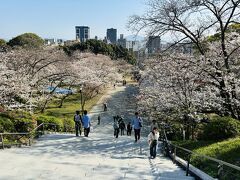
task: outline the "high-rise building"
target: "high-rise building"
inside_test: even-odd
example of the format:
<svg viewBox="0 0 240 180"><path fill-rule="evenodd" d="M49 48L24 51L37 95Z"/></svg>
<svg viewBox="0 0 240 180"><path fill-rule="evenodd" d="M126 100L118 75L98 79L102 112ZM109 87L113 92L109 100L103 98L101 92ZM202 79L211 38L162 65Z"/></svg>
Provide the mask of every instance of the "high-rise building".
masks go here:
<svg viewBox="0 0 240 180"><path fill-rule="evenodd" d="M80 42L84 42L90 38L90 28L87 26L77 26L75 27L76 31L76 40L80 40Z"/></svg>
<svg viewBox="0 0 240 180"><path fill-rule="evenodd" d="M157 53L160 52L161 45L160 36L149 36L148 42L147 42L146 46L148 50L148 53L151 54Z"/></svg>
<svg viewBox="0 0 240 180"><path fill-rule="evenodd" d="M122 46L122 47L126 48L126 39L124 39L124 35L122 34L120 34L120 39L118 39L118 45Z"/></svg>
<svg viewBox="0 0 240 180"><path fill-rule="evenodd" d="M112 44L116 44L117 42L117 29L111 28L112 29L107 29L107 38Z"/></svg>

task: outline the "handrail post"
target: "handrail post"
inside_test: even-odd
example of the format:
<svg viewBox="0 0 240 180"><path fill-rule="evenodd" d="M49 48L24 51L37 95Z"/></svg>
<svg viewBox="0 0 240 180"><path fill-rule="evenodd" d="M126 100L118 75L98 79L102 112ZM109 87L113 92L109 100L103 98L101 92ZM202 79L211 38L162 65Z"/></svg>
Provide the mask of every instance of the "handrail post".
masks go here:
<svg viewBox="0 0 240 180"><path fill-rule="evenodd" d="M140 144L140 155L142 155L142 144Z"/></svg>
<svg viewBox="0 0 240 180"><path fill-rule="evenodd" d="M189 166L190 162L191 154L188 154L187 165L186 172L186 176L190 175L189 174Z"/></svg>
<svg viewBox="0 0 240 180"><path fill-rule="evenodd" d="M29 146L31 146L31 135L29 138Z"/></svg>
<svg viewBox="0 0 240 180"><path fill-rule="evenodd" d="M57 130L56 126L57 126L55 123L54 127L55 127L54 131L55 129L55 135L56 133L56 128Z"/></svg>
<svg viewBox="0 0 240 180"><path fill-rule="evenodd" d="M176 146L174 146L174 153L173 160L174 158L174 163L176 163Z"/></svg>
<svg viewBox="0 0 240 180"><path fill-rule="evenodd" d="M44 122L43 124L43 136L44 134Z"/></svg>
<svg viewBox="0 0 240 180"><path fill-rule="evenodd" d="M3 134L1 134L2 147L3 150L4 148L4 143Z"/></svg>
<svg viewBox="0 0 240 180"><path fill-rule="evenodd" d="M223 164L219 163L218 168L217 178L220 178L223 170Z"/></svg>

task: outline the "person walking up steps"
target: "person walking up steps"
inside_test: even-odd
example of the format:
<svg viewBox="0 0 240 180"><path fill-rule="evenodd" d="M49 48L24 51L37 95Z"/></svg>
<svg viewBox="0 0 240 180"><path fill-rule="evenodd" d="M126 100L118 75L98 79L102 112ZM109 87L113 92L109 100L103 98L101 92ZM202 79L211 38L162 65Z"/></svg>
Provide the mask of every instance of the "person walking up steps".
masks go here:
<svg viewBox="0 0 240 180"><path fill-rule="evenodd" d="M103 106L103 110L106 111L107 111L107 103L104 103Z"/></svg>
<svg viewBox="0 0 240 180"><path fill-rule="evenodd" d="M90 123L90 118L87 114L87 110L84 110L84 114L82 119L83 119L84 132L84 136L87 137L88 137L90 131L91 121Z"/></svg>
<svg viewBox="0 0 240 180"><path fill-rule="evenodd" d="M100 119L101 119L99 114L98 117L98 125L100 125Z"/></svg>
<svg viewBox="0 0 240 180"><path fill-rule="evenodd" d="M132 125L134 129L135 138L135 142L138 142L136 141L140 140L140 133L142 125L142 120L139 116L139 113L137 112L135 112L135 116L132 121Z"/></svg>
<svg viewBox="0 0 240 180"><path fill-rule="evenodd" d="M150 158L153 159L156 157L157 147L158 142L159 134L157 127L154 127L152 131L148 136L148 141L150 148Z"/></svg>
<svg viewBox="0 0 240 180"><path fill-rule="evenodd" d="M124 135L124 131L126 128L126 126L123 120L122 119L119 125L119 127L121 131L121 136Z"/></svg>
<svg viewBox="0 0 240 180"><path fill-rule="evenodd" d="M114 135L117 139L118 138L119 130L119 125L117 120L114 120L113 126L114 130Z"/></svg>
<svg viewBox="0 0 240 180"><path fill-rule="evenodd" d="M127 126L127 136L131 136L132 129L131 122L129 122Z"/></svg>
<svg viewBox="0 0 240 180"><path fill-rule="evenodd" d="M74 116L75 128L76 132L76 136L79 136L79 133L81 137L82 129L82 118L80 114L79 115L80 111L76 111L76 114Z"/></svg>

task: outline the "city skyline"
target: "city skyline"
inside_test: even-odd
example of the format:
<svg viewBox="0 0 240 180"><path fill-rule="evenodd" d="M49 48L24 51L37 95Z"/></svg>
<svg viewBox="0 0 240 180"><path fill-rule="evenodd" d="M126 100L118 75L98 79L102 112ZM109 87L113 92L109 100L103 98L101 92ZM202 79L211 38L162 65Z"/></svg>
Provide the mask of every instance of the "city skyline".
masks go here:
<svg viewBox="0 0 240 180"><path fill-rule="evenodd" d="M0 12L0 16L4 17L1 22L0 37L1 38L8 40L23 33L30 32L35 33L44 38L75 39L75 26L86 26L90 27L90 38L97 36L102 40L106 35L106 30L109 28L116 28L118 31L117 38L119 34L123 34L126 36L134 34L126 29L126 25L129 16L136 14L143 14L145 7L144 0L117 0L113 2L110 0L98 1L100 0L90 0L86 1L78 0L41 0L36 1L28 0L9 0L7 1L1 2Z"/></svg>

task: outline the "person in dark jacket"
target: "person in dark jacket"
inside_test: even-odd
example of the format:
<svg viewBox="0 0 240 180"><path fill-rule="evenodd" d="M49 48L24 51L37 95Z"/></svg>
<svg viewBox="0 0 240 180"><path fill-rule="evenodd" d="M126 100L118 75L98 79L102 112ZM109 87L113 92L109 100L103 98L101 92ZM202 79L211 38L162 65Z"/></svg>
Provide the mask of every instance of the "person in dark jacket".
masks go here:
<svg viewBox="0 0 240 180"><path fill-rule="evenodd" d="M131 122L129 122L127 126L127 136L131 136L132 128Z"/></svg>
<svg viewBox="0 0 240 180"><path fill-rule="evenodd" d="M114 120L113 126L114 130L114 135L117 139L118 138L119 130L119 125L117 120Z"/></svg>
<svg viewBox="0 0 240 180"><path fill-rule="evenodd" d="M82 118L80 114L80 111L76 111L76 114L74 116L75 128L76 132L76 136L79 136L79 133L81 137L82 129Z"/></svg>
<svg viewBox="0 0 240 180"><path fill-rule="evenodd" d="M119 122L119 127L121 131L121 136L124 135L124 131L126 127L126 126L123 120L121 120L120 124Z"/></svg>

